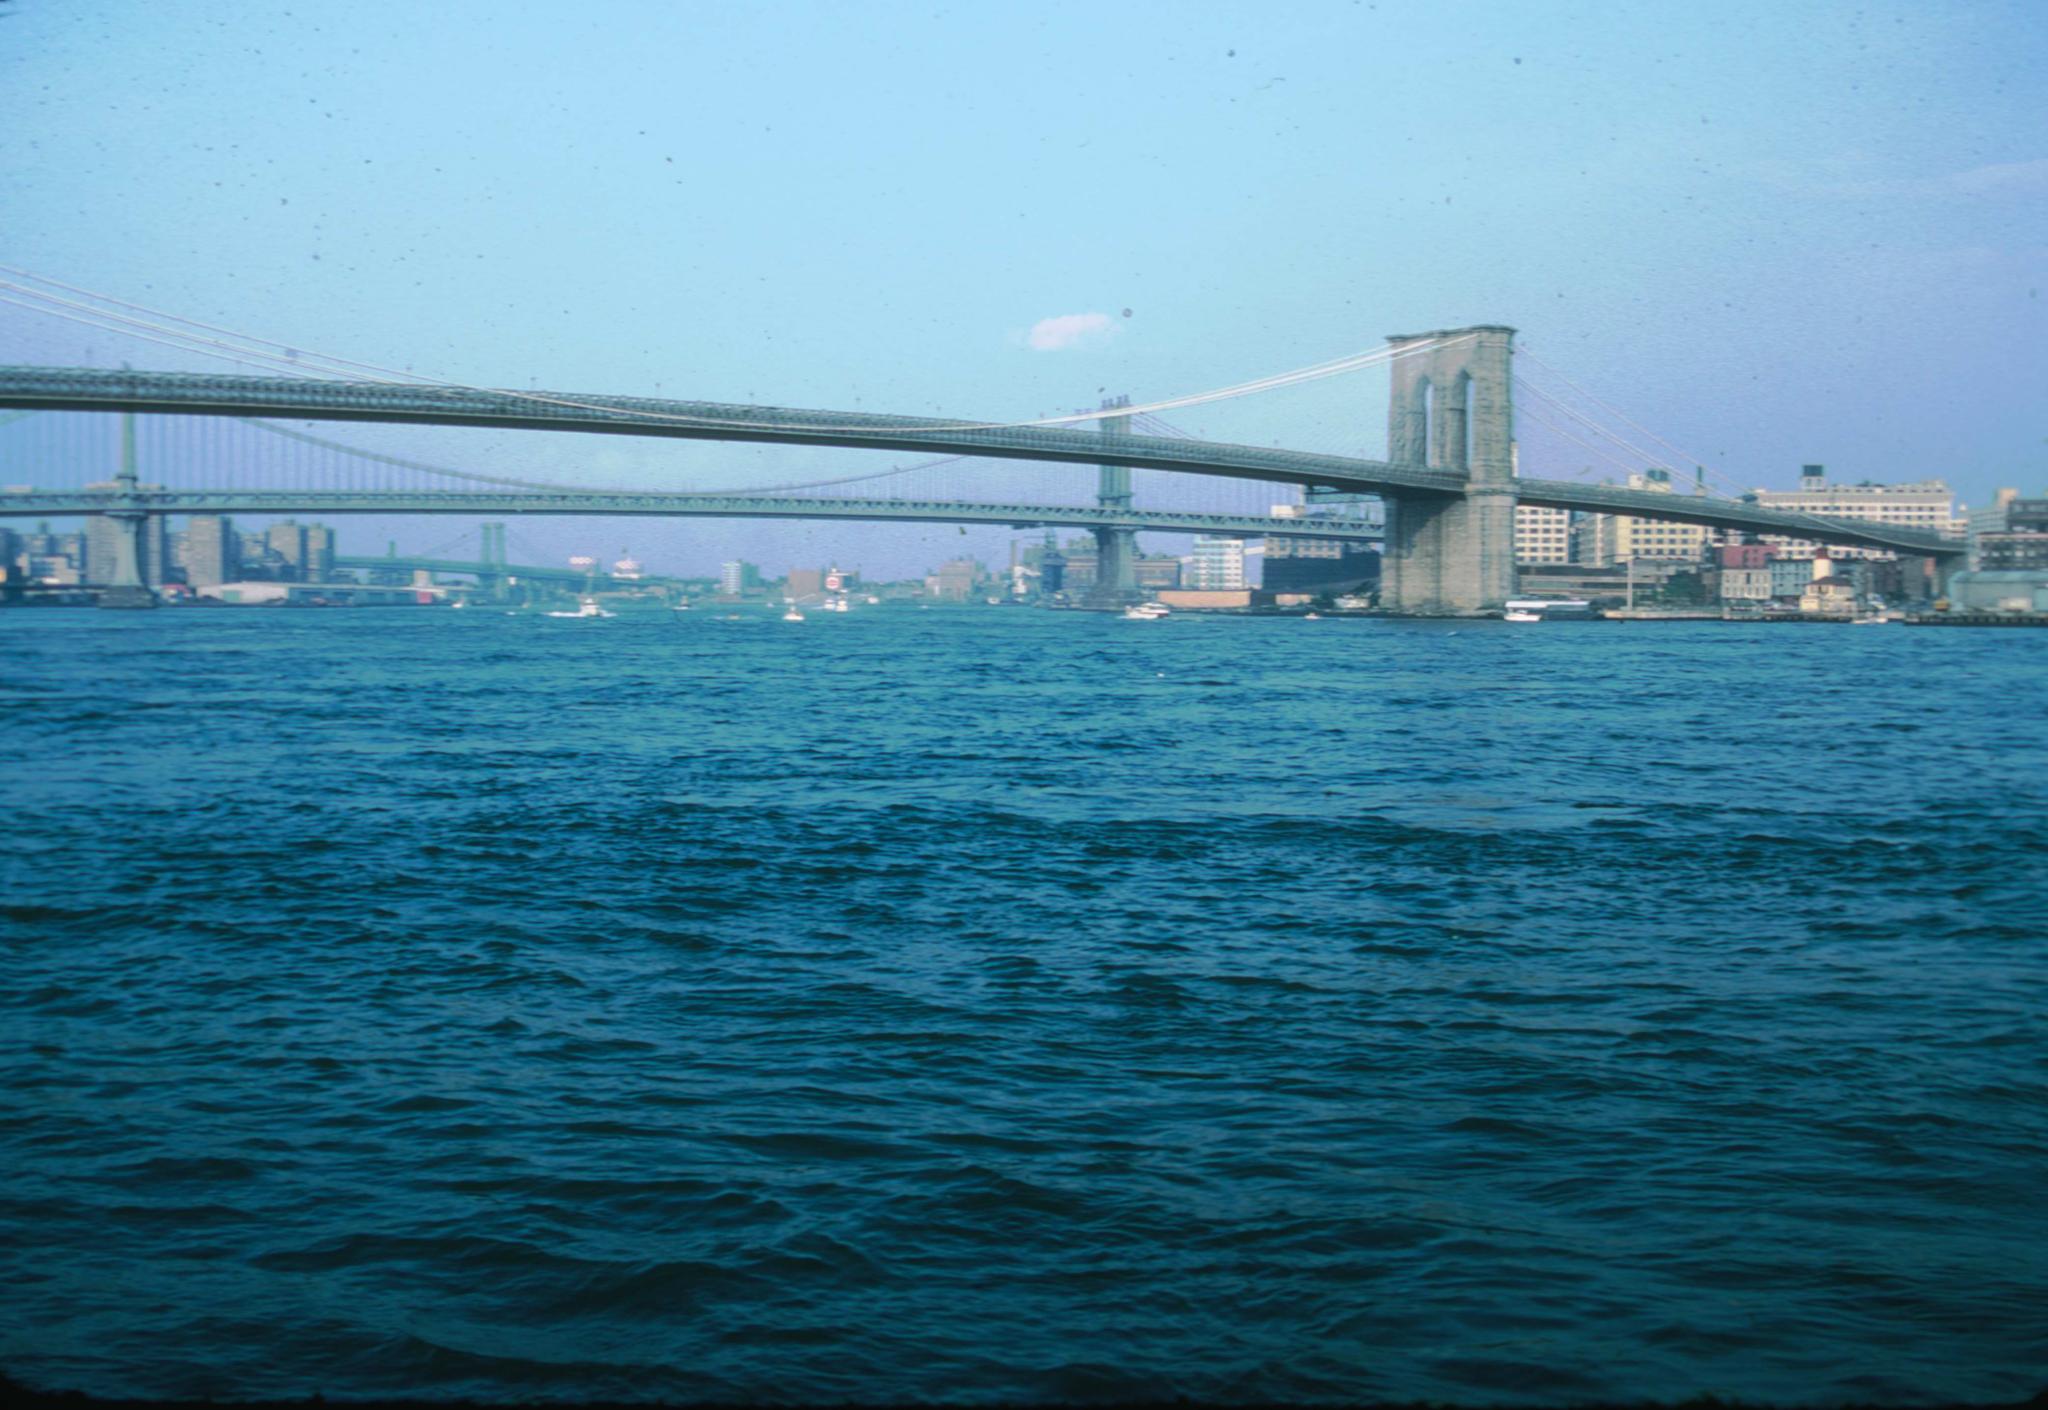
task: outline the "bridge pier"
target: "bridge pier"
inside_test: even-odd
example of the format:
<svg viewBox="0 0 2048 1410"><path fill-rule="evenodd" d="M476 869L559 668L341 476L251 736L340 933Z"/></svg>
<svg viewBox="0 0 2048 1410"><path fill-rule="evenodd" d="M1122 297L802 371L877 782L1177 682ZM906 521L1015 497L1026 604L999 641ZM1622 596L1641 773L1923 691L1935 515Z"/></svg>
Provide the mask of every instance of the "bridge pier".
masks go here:
<svg viewBox="0 0 2048 1410"><path fill-rule="evenodd" d="M501 522L485 522L480 527L481 552L480 557L479 587L491 600L503 600L507 595L505 567L508 561L504 543L505 525Z"/></svg>
<svg viewBox="0 0 2048 1410"><path fill-rule="evenodd" d="M145 511L133 508L112 510L104 516L114 529L114 562L111 580L100 592L96 605L103 609L145 609L158 607L157 597L144 582L142 571L142 532L149 516ZM139 499L135 454L134 415L125 412L122 419L122 460L115 482L117 494L132 502Z"/></svg>
<svg viewBox="0 0 2048 1410"><path fill-rule="evenodd" d="M1090 530L1097 546L1097 578L1084 595L1084 606L1107 610L1120 609L1142 600L1135 582L1135 559L1137 553L1134 530L1116 528L1095 527Z"/></svg>
<svg viewBox="0 0 2048 1410"><path fill-rule="evenodd" d="M1396 350L1389 407L1389 460L1395 464L1462 474L1470 486L1462 496L1409 493L1385 495L1387 519L1380 602L1383 609L1404 615L1471 615L1498 612L1517 590L1514 551L1515 490L1511 365L1513 328L1488 325L1388 338Z"/></svg>
<svg viewBox="0 0 2048 1410"><path fill-rule="evenodd" d="M1091 528L1097 547L1097 581L1083 595L1083 606L1103 610L1118 610L1144 600L1135 583L1136 540L1134 530L1112 527ZM1099 471L1097 503L1100 508L1119 511L1132 509L1131 467L1119 465L1101 465ZM1127 434L1130 422L1128 415L1101 418L1099 426L1104 436ZM1128 395L1103 400L1100 408L1106 410L1130 405Z"/></svg>
<svg viewBox="0 0 2048 1410"><path fill-rule="evenodd" d="M105 515L114 527L115 560L112 581L101 590L96 605L104 609L144 609L158 607L157 597L141 580L141 536L147 513L117 513Z"/></svg>
<svg viewBox="0 0 2048 1410"><path fill-rule="evenodd" d="M1512 490L1480 490L1463 497L1407 495L1385 497L1385 540L1382 553L1380 603L1383 609L1407 616L1463 616L1498 611L1516 590L1513 536L1515 502Z"/></svg>

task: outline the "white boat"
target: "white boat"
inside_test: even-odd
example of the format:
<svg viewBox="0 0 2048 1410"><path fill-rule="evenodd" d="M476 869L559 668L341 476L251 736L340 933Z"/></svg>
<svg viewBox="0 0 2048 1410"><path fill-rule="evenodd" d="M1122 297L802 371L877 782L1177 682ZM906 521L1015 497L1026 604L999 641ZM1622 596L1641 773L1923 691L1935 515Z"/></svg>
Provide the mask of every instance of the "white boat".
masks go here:
<svg viewBox="0 0 2048 1410"><path fill-rule="evenodd" d="M782 616L781 620L792 622L800 622L805 620L805 616L797 606L791 605Z"/></svg>
<svg viewBox="0 0 2048 1410"><path fill-rule="evenodd" d="M578 609L574 611L551 611L545 615L554 618L574 619L591 618L610 618L617 615L600 607L594 597L586 596L579 599Z"/></svg>
<svg viewBox="0 0 2048 1410"><path fill-rule="evenodd" d="M1510 599L1504 603L1504 621L1523 622L1576 618L1591 618L1593 614L1591 601L1583 599L1546 598Z"/></svg>
<svg viewBox="0 0 2048 1410"><path fill-rule="evenodd" d="M1154 600L1127 607L1122 616L1128 620L1161 620L1170 614L1170 609L1164 604Z"/></svg>
<svg viewBox="0 0 2048 1410"><path fill-rule="evenodd" d="M1310 611L1304 615L1304 620L1320 620L1320 614L1314 611Z"/></svg>
<svg viewBox="0 0 2048 1410"><path fill-rule="evenodd" d="M671 610L675 612L686 612L690 610L690 606L688 602L684 601L679 601L671 604Z"/></svg>

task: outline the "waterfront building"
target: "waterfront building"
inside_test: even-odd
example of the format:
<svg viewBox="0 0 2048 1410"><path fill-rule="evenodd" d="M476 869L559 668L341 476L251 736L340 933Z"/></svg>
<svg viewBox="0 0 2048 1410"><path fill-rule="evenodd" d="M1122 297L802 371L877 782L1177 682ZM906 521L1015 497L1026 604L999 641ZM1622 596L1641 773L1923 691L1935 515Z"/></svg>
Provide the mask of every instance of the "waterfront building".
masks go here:
<svg viewBox="0 0 2048 1410"><path fill-rule="evenodd" d="M295 570L280 551L272 547L267 531L240 532L236 536L239 546L238 556L241 579L247 581L288 581Z"/></svg>
<svg viewBox="0 0 2048 1410"><path fill-rule="evenodd" d="M1970 565L1973 571L2008 572L2048 568L2048 497L2022 498L2016 489L2000 488L1991 506L1968 513L1967 526Z"/></svg>
<svg viewBox="0 0 2048 1410"><path fill-rule="evenodd" d="M1062 551L1066 563L1063 577L1064 589L1070 593L1078 593L1096 585L1099 569L1098 549L1092 535L1079 535L1070 539Z"/></svg>
<svg viewBox="0 0 2048 1410"><path fill-rule="evenodd" d="M1621 605L1626 599L1628 588L1628 572L1621 566L1595 567L1573 564L1538 564L1527 566L1518 573L1520 595L1527 598L1552 597L1589 600L1601 605Z"/></svg>
<svg viewBox="0 0 2048 1410"><path fill-rule="evenodd" d="M187 520L180 563L185 573L185 581L193 587L212 586L238 579L240 572L240 540L233 528L232 520L224 516L193 516Z"/></svg>
<svg viewBox="0 0 2048 1410"><path fill-rule="evenodd" d="M974 559L956 559L945 563L926 579L927 588L931 595L946 601L964 602L970 599L977 584L984 575L982 565Z"/></svg>
<svg viewBox="0 0 2048 1410"><path fill-rule="evenodd" d="M1800 610L1805 613L1827 615L1852 615L1857 607L1858 586L1853 576L1836 574L1832 560L1825 556L1817 556L1805 561L1810 578L1800 596Z"/></svg>
<svg viewBox="0 0 2048 1410"><path fill-rule="evenodd" d="M1204 535L1195 537L1192 554L1184 561L1182 580L1188 589L1199 591L1221 591L1240 590L1246 587L1243 539Z"/></svg>
<svg viewBox="0 0 2048 1410"><path fill-rule="evenodd" d="M1567 510L1531 505L1517 505L1514 532L1514 552L1517 565L1564 564L1572 562L1572 512Z"/></svg>
<svg viewBox="0 0 2048 1410"><path fill-rule="evenodd" d="M23 555L26 580L45 584L66 586L82 584L88 581L83 572L71 558L59 554L43 555L29 553Z"/></svg>
<svg viewBox="0 0 2048 1410"><path fill-rule="evenodd" d="M1868 481L1852 485L1829 485L1822 464L1802 465L1799 489L1788 491L1758 489L1752 492L1758 507L1843 519L1866 521L1953 537L1961 531L1950 488L1940 478L1886 486ZM1819 547L1814 541L1764 535L1782 557L1810 560L1822 554L1831 559L1893 559L1897 555L1890 550L1840 546Z"/></svg>
<svg viewBox="0 0 2048 1410"><path fill-rule="evenodd" d="M825 572L821 568L790 569L785 581L785 596L799 600L816 597L822 594Z"/></svg>
<svg viewBox="0 0 2048 1410"><path fill-rule="evenodd" d="M1620 560L1643 559L1675 560L1691 563L1701 562L1709 557L1709 551L1717 542L1715 531L1704 525L1672 522L1627 515L1616 515L1614 528L1615 552ZM1676 491L1669 469L1654 468L1629 476L1629 488L1674 495ZM1692 491L1696 497L1705 498L1703 475Z"/></svg>
<svg viewBox="0 0 2048 1410"><path fill-rule="evenodd" d="M305 582L330 582L334 576L335 538L333 530L322 524L307 525L304 531L304 554L302 562L302 577Z"/></svg>
<svg viewBox="0 0 2048 1410"><path fill-rule="evenodd" d="M2008 515L2010 506L2020 498L2017 488L1998 488L1991 505L1976 509L1963 509L1969 568L1976 569L1981 567L1981 539L1986 535L2008 532Z"/></svg>
<svg viewBox="0 0 2048 1410"><path fill-rule="evenodd" d="M1183 566L1179 558L1171 555L1141 555L1133 561L1133 583L1139 590L1154 591L1177 589L1182 585Z"/></svg>
<svg viewBox="0 0 2048 1410"><path fill-rule="evenodd" d="M1992 570L1972 571L1956 574L1949 584L1948 595L1951 611L2037 614L2048 615L2048 568L2037 569Z"/></svg>
<svg viewBox="0 0 2048 1410"><path fill-rule="evenodd" d="M1380 553L1357 540L1271 536L1264 539L1260 551L1262 584L1269 591L1288 593L1348 592L1379 577ZM1275 518L1343 519L1348 527L1363 524L1377 530L1381 525L1378 503L1353 507L1361 512L1347 514L1328 507L1318 510L1297 504L1275 504L1268 511Z"/></svg>
<svg viewBox="0 0 2048 1410"><path fill-rule="evenodd" d="M1037 563L1042 591L1048 595L1061 593L1065 589L1068 560L1057 544L1049 541L1038 557Z"/></svg>
<svg viewBox="0 0 2048 1410"><path fill-rule="evenodd" d="M1310 541L1335 543L1339 551L1326 556L1302 556L1284 552L1276 557L1272 546L1289 542L1278 538L1268 538L1261 583L1268 590L1278 593L1350 593L1381 578L1381 553L1363 543L1334 541Z"/></svg>
<svg viewBox="0 0 2048 1410"><path fill-rule="evenodd" d="M1602 569L1615 566L1618 561L1614 552L1614 516L1600 513L1574 512L1571 519L1569 561L1578 566Z"/></svg>
<svg viewBox="0 0 2048 1410"><path fill-rule="evenodd" d="M719 593L724 596L740 596L758 589L762 585L758 566L742 560L722 562L719 580Z"/></svg>
<svg viewBox="0 0 2048 1410"><path fill-rule="evenodd" d="M1773 598L1799 598L1812 576L1810 560L1798 558L1774 558L1770 562L1771 585L1770 594Z"/></svg>
<svg viewBox="0 0 2048 1410"><path fill-rule="evenodd" d="M1635 560L1680 560L1696 563L1713 540L1713 531L1702 525L1681 523L1621 514L1579 514L1572 520L1570 561L1597 568ZM1675 493L1669 469L1654 468L1628 476L1628 488L1666 494ZM1704 494L1703 486L1695 488L1695 494Z"/></svg>
<svg viewBox="0 0 2048 1410"><path fill-rule="evenodd" d="M2009 532L1980 536L1980 554L1977 569L1990 572L2028 571L2048 569L2048 532Z"/></svg>
<svg viewBox="0 0 2048 1410"><path fill-rule="evenodd" d="M289 519L270 526L263 537L267 549L277 555L283 566L282 580L291 581L303 580L307 546L305 529L293 520Z"/></svg>
<svg viewBox="0 0 2048 1410"><path fill-rule="evenodd" d="M1723 567L1720 571L1719 596L1724 603L1744 605L1760 605L1772 599L1772 573L1767 563L1759 567Z"/></svg>

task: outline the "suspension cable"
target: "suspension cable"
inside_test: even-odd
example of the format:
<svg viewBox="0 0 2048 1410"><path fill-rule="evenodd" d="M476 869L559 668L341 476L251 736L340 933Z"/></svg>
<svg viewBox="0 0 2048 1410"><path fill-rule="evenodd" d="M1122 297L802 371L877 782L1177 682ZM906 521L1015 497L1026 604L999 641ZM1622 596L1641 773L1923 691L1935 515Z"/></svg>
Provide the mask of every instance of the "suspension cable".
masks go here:
<svg viewBox="0 0 2048 1410"><path fill-rule="evenodd" d="M482 388L315 353L302 353L292 346L239 333L66 284L12 266L0 265L0 271L190 326L228 334L229 341L90 306L2 279L0 287L41 303L13 303L96 328L162 342L155 334L167 334L191 345L182 349L245 364L266 361L301 376L308 365L368 369L418 385L465 392L486 392L551 406L688 424L821 433L852 433L879 429L870 423L841 426L768 422L664 412L588 402L537 392ZM1399 347L1386 346L1222 388L1132 407L1125 406L1024 421L943 423L913 428L921 432L1008 430L1065 426L1246 396L1337 375L1469 341L1478 335L1466 334L1454 339L1432 339ZM263 346L281 349L288 357L262 351Z"/></svg>

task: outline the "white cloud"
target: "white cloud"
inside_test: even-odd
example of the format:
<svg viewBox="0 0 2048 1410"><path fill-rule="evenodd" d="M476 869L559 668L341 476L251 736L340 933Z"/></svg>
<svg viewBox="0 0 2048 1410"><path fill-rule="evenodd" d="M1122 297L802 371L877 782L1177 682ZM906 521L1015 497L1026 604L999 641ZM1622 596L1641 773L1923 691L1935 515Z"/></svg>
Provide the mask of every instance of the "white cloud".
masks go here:
<svg viewBox="0 0 2048 1410"><path fill-rule="evenodd" d="M1050 316L1034 324L1026 335L1026 345L1037 351L1055 351L1098 341L1114 335L1118 327L1109 314L1096 312Z"/></svg>

